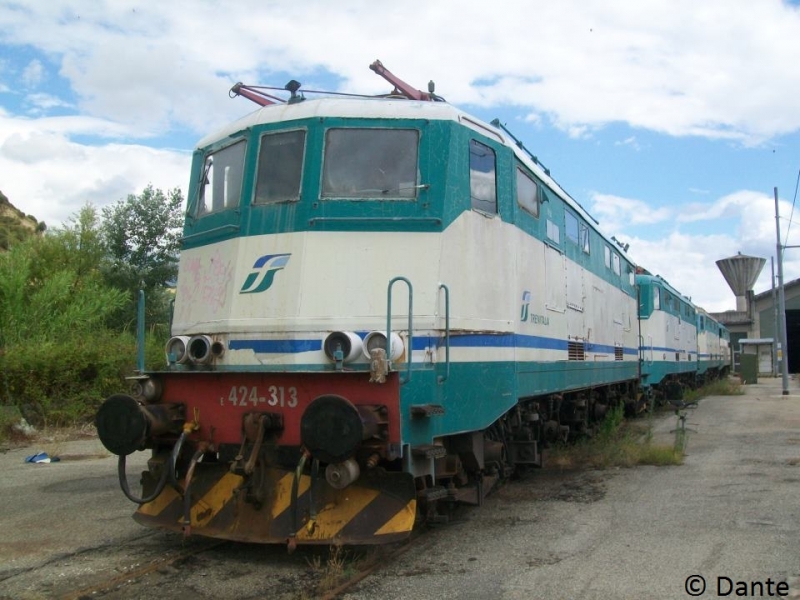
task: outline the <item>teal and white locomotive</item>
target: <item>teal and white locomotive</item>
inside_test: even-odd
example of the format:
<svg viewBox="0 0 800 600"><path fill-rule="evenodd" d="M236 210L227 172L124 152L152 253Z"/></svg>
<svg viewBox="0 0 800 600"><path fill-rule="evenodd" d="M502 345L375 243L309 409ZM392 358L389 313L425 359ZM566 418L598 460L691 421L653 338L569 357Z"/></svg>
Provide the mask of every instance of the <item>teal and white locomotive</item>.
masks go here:
<svg viewBox="0 0 800 600"><path fill-rule="evenodd" d="M263 107L200 141L194 153L167 368L138 374L134 394L109 397L96 418L101 437L119 457L124 493L141 505L134 517L144 524L228 539L274 543L383 543L406 537L419 518L440 516L453 502L479 503L495 484L518 468L541 465L544 444L589 431L611 406L621 403L633 408L642 404L640 352L656 354L640 347L636 269L620 245L603 235L590 215L555 182L548 170L499 123L488 124L446 103L432 91L415 91L376 62L370 67L394 85L393 91L384 97L304 97L297 82L289 82L285 102L259 89L237 84L232 91L256 101ZM145 447L153 450L139 498L124 483L125 455ZM697 358L688 341L679 351L682 366Z"/></svg>
<svg viewBox="0 0 800 600"><path fill-rule="evenodd" d="M721 378L727 375L731 367L732 359L730 344L730 333L728 329L704 310L698 307L697 312L698 367L697 374L698 382L700 383Z"/></svg>

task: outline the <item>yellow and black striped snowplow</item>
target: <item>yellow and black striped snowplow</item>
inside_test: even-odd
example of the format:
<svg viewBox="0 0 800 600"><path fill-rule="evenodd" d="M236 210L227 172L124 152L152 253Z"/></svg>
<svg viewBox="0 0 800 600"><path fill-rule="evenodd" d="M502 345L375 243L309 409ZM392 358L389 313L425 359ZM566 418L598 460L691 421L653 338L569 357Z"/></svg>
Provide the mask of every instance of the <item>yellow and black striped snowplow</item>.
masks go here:
<svg viewBox="0 0 800 600"><path fill-rule="evenodd" d="M193 474L189 494L178 490L185 485L185 480L174 486L168 486L153 500L140 506L134 516L135 520L143 525L211 537L245 542L303 544L378 544L396 542L408 536L414 526L416 514L416 498L413 478L410 474L373 469L342 490L333 488L321 477L313 478L307 474L296 476L295 472L276 468L257 469L253 475L246 477L232 473L226 464L214 463L206 465L200 463ZM143 475L145 488L156 485L146 471Z"/></svg>

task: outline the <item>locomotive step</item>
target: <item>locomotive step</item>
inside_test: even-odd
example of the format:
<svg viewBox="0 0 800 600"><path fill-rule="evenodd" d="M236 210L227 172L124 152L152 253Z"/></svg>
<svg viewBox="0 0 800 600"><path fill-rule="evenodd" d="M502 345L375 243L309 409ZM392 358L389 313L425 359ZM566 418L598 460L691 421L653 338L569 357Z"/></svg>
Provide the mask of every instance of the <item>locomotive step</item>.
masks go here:
<svg viewBox="0 0 800 600"><path fill-rule="evenodd" d="M444 458L447 454L447 450L443 446L437 445L419 445L411 448L412 455L417 458L433 459Z"/></svg>
<svg viewBox="0 0 800 600"><path fill-rule="evenodd" d="M417 492L418 496L421 500L423 499L428 502L432 502L438 500L448 497L449 491L443 486L434 486Z"/></svg>
<svg viewBox="0 0 800 600"><path fill-rule="evenodd" d="M412 417L427 417L445 415L445 410L443 406L438 404L418 404L416 405L412 405L410 411Z"/></svg>

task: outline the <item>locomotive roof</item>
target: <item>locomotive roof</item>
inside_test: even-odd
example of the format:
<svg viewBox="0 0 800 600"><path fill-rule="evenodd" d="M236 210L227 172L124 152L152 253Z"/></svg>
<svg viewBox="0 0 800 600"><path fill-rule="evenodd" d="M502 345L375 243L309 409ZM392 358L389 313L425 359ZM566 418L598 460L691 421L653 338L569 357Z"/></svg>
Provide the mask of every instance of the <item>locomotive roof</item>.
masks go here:
<svg viewBox="0 0 800 600"><path fill-rule="evenodd" d="M200 140L196 147L203 148L253 126L312 118L332 117L345 118L417 119L453 121L470 128L512 149L518 159L566 203L587 221L596 223L595 219L557 183L552 176L536 163L502 130L445 102L420 101L380 97L368 98L353 98L323 97L292 103L276 104L265 106L231 123ZM590 224L609 244L614 244L606 233ZM616 247L615 251L633 264L623 248Z"/></svg>
<svg viewBox="0 0 800 600"><path fill-rule="evenodd" d="M459 120L461 115L474 119L446 102L415 101L403 99L367 98L319 98L293 103L276 104L263 107L231 123L220 130L200 140L197 146L202 147L249 127L265 124L319 117L405 119ZM489 124L484 126L496 132Z"/></svg>
<svg viewBox="0 0 800 600"><path fill-rule="evenodd" d="M572 206L587 218L592 219L560 186L552 177L536 164L501 130L445 102L417 101L405 99L376 98L347 98L326 97L315 99L307 99L301 102L267 105L231 123L200 140L197 146L201 148L226 138L247 128L259 125L314 118L332 117L345 118L417 119L452 121L457 122L478 132L512 149L520 160L533 172Z"/></svg>
<svg viewBox="0 0 800 600"><path fill-rule="evenodd" d="M637 273L635 278L651 282L657 282L668 291L675 295L685 302L696 308L697 307L690 298L686 296L675 288L665 279L660 275L654 275L648 272L646 273Z"/></svg>

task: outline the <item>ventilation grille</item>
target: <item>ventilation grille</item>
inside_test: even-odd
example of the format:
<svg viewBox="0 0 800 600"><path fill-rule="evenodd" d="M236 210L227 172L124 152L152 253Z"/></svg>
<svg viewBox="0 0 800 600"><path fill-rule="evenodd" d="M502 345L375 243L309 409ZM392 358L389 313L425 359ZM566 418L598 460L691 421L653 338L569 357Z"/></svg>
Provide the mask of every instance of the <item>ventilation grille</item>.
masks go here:
<svg viewBox="0 0 800 600"><path fill-rule="evenodd" d="M576 342L568 341L568 360L585 360L585 344L582 342Z"/></svg>
<svg viewBox="0 0 800 600"><path fill-rule="evenodd" d="M621 347L615 347L614 351L615 361L622 361L623 359L623 348Z"/></svg>

